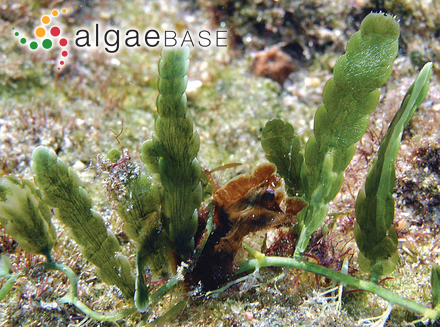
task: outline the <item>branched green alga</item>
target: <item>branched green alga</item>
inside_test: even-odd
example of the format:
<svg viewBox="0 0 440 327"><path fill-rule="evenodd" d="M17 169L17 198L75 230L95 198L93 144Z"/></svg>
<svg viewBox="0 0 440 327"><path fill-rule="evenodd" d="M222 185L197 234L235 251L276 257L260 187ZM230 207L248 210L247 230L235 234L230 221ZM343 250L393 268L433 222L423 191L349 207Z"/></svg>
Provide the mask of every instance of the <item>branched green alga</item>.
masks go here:
<svg viewBox="0 0 440 327"><path fill-rule="evenodd" d="M0 181L0 223L16 239L25 251L47 255L48 262L37 265L49 270L59 270L68 277L71 291L58 301L72 304L88 316L101 321L116 321L139 311L145 321L153 307L181 282L185 283L185 289L198 287L212 258L216 258L215 267L232 263L241 241L250 231L290 222L307 201L309 205L298 214L299 238L293 258L268 257L244 244L245 249L255 258L241 263L237 273L254 272L234 280L232 268L216 270L228 272L226 276L214 275L214 282L221 280L220 289L209 291L207 295L220 292L231 285L250 278L257 280L261 268L271 266L299 269L322 275L341 283L372 292L394 304L401 305L423 316L422 320L437 320L440 315L440 269L435 265L432 270L433 310L401 297L377 285L378 278L394 267L396 252L396 235L393 227L394 207L391 194L394 183L394 164L402 132L414 111L427 94L432 65L426 65L407 94L401 108L391 124L356 204L357 220L355 230L356 241L360 249L359 263L363 269L372 273L371 281L361 280L301 259L311 235L323 222L329 206L341 187L344 171L352 158L355 144L366 131L369 116L379 101L379 89L389 77L398 47L399 25L392 17L382 14L370 14L362 22L360 31L352 36L347 46L347 51L336 64L333 77L324 86L323 105L318 108L314 122L314 132L303 149L291 125L280 120L269 121L263 131L262 145L268 159L278 167L278 173L284 178L288 197L280 191L274 192L282 183L272 164L260 166L251 177L238 177L215 193L208 206L199 211L203 198L211 194L214 187L196 159L200 144L199 136L193 129L193 121L187 109L186 91L189 56L189 47L164 48L159 65L157 112L154 137L142 145L141 158L154 180L144 172L132 171L125 155L114 150L109 153L109 173L119 174L122 193L118 193L116 210L125 223L126 234L137 243L136 278L135 278L115 236L106 226L99 214L91 209L91 201L75 172L52 151L42 146L35 148L32 158L32 170L37 188L30 182L7 176ZM78 299L78 278L68 266L52 261L50 253L56 238L50 219L50 207L54 208L55 216L68 227L72 237L80 247L84 257L96 266L98 276L106 283L117 286L132 306L121 313L109 316L94 312ZM17 279L25 274L26 269L11 275L9 258L2 256L0 262L0 277L8 279L0 291L0 300L5 298ZM170 305L171 309L152 324L160 324L180 313L194 293L189 292L179 297ZM149 266L153 272L169 279L152 293L152 284L146 282L144 266Z"/></svg>
<svg viewBox="0 0 440 327"><path fill-rule="evenodd" d="M322 223L328 211L328 205L338 193L343 181L343 173L353 156L355 149L355 144L365 132L368 126L369 116L377 106L380 96L379 88L387 81L392 71L392 64L397 54L398 49L399 27L398 23L392 16L374 15L369 15L363 21L359 32L355 33L350 39L347 46L346 54L339 59L334 68L334 76L326 83L323 93L323 105L319 107L315 115L314 126L314 135L310 138L305 147L305 156L304 164L301 169L301 175L305 191L305 200L309 202L309 207L298 217L302 228L300 236L295 253L299 254L305 251L310 236Z"/></svg>
<svg viewBox="0 0 440 327"><path fill-rule="evenodd" d="M156 104L159 115L156 120L155 127L156 133L151 140L145 142L141 149L141 159L146 164L150 173L157 173L160 177L161 184L162 222L175 251L184 259L194 251L194 237L198 227L197 211L202 201L202 189L201 180L203 172L196 158L200 145L200 139L198 133L193 131L193 120L187 108L187 100L185 92L188 79L186 75L189 65L189 46L173 48L163 48L162 53L162 58L159 63L159 72L158 89L160 94L157 98Z"/></svg>
<svg viewBox="0 0 440 327"><path fill-rule="evenodd" d="M84 257L97 267L97 272L101 279L107 283L118 286L128 299L133 298L135 282L128 260L120 253L120 246L113 232L107 229L103 220L98 213L91 209L91 201L86 191L81 187L81 183L73 168L67 168L66 164L52 151L40 145L35 149L32 156L32 169L36 185L40 188L42 201L53 208L58 219L68 227L72 237L80 247Z"/></svg>

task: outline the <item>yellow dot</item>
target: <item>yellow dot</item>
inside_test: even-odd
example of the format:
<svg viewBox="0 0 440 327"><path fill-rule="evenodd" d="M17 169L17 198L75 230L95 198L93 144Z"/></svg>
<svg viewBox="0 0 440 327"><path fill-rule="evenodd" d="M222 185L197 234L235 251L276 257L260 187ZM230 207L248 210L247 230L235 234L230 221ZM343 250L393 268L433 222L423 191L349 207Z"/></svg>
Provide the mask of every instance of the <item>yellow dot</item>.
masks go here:
<svg viewBox="0 0 440 327"><path fill-rule="evenodd" d="M46 32L44 28L43 27L39 27L39 29L38 27L35 34L39 37L40 37L40 38L45 36Z"/></svg>
<svg viewBox="0 0 440 327"><path fill-rule="evenodd" d="M43 16L42 19L42 23L44 24L48 24L50 21L50 17L48 16Z"/></svg>
<svg viewBox="0 0 440 327"><path fill-rule="evenodd" d="M59 14L57 10L53 10L52 13L52 15L55 17L59 15L57 14Z"/></svg>
<svg viewBox="0 0 440 327"><path fill-rule="evenodd" d="M62 13L66 13L67 10L66 9L62 9Z"/></svg>

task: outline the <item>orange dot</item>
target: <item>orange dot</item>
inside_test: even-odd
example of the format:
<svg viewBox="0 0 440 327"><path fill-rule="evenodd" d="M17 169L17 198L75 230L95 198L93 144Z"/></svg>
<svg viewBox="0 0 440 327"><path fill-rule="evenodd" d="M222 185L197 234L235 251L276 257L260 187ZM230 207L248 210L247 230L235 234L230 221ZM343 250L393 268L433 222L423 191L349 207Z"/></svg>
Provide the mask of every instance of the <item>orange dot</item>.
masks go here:
<svg viewBox="0 0 440 327"><path fill-rule="evenodd" d="M59 15L57 14L59 14L57 10L53 10L52 13L52 15L55 17Z"/></svg>
<svg viewBox="0 0 440 327"><path fill-rule="evenodd" d="M50 21L50 17L48 16L43 16L42 19L42 23L44 24L48 24Z"/></svg>
<svg viewBox="0 0 440 327"><path fill-rule="evenodd" d="M66 13L67 10L66 9L62 9L62 13Z"/></svg>
<svg viewBox="0 0 440 327"><path fill-rule="evenodd" d="M40 38L45 36L46 32L46 31L43 27L39 27L38 29L37 27L36 34L35 32L36 36L40 37Z"/></svg>
<svg viewBox="0 0 440 327"><path fill-rule="evenodd" d="M72 12L72 9L70 9L70 12Z"/></svg>

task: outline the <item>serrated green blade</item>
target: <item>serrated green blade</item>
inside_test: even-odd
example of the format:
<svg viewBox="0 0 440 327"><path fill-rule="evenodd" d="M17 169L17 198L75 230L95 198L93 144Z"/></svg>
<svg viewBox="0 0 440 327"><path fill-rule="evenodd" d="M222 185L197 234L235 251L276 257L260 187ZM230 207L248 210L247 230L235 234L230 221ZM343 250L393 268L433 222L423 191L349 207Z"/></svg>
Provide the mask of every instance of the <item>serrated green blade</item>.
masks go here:
<svg viewBox="0 0 440 327"><path fill-rule="evenodd" d="M395 182L395 160L397 156L403 131L417 107L421 104L427 93L432 72L432 64L428 63L423 68L413 84L409 89L400 108L394 117L380 146L377 157L374 161L366 179L365 186L359 192L356 202L356 213L355 238L362 255L360 259L362 263L361 268L369 272L373 272L373 279L378 279L381 274L390 273L390 264L389 259L394 257L397 250L397 235L392 225L394 218L394 200L392 194Z"/></svg>
<svg viewBox="0 0 440 327"><path fill-rule="evenodd" d="M431 276L432 299L433 308L434 307L438 306L440 303L440 266L436 265L432 265Z"/></svg>
<svg viewBox="0 0 440 327"><path fill-rule="evenodd" d="M305 250L311 235L324 221L327 214L329 204L338 193L344 178L343 173L353 157L356 142L362 137L368 126L369 116L377 106L380 96L379 88L384 84L391 74L393 62L397 54L400 29L397 21L392 17L381 13L377 14L371 13L362 21L360 30L351 37L347 45L346 53L338 59L334 69L334 77L326 82L323 92L323 103L315 113L313 134L305 145L304 162L301 168L301 180L304 190L304 198L309 204L308 208L298 215L298 219L301 229L300 236L295 252L295 257L299 259Z"/></svg>
<svg viewBox="0 0 440 327"><path fill-rule="evenodd" d="M3 277L8 278L12 275L10 275L11 267L10 260L8 256L4 254L3 253L0 257L0 277Z"/></svg>
<svg viewBox="0 0 440 327"><path fill-rule="evenodd" d="M301 166L303 162L303 155L301 151L301 146L299 138L295 134L294 128L291 124L280 119L274 119L267 122L262 132L262 138L261 142L263 149L266 153L266 158L271 162L276 165L278 174L284 178L287 192L289 196L302 196L303 192L301 180L300 176Z"/></svg>
<svg viewBox="0 0 440 327"><path fill-rule="evenodd" d="M50 252L56 240L56 233L51 221L51 215L49 207L40 199L39 192L31 182L26 180L21 180L13 176L6 176L0 180L0 221L5 231L15 239L26 252L36 254L42 254L50 259Z"/></svg>

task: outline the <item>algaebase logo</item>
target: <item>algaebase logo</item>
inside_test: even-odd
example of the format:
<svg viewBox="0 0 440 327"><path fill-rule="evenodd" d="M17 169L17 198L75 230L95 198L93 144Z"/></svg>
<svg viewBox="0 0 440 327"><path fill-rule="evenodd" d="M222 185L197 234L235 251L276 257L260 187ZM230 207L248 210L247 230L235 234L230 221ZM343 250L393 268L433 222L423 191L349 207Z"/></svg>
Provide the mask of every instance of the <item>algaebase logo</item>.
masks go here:
<svg viewBox="0 0 440 327"><path fill-rule="evenodd" d="M19 31L14 27L13 32L23 46L29 46L30 50L37 51L40 49L48 50L56 48L62 50L57 61L58 70L65 66L69 50L68 46L73 46L81 50L86 50L96 48L100 48L106 53L113 55L119 51L122 47L129 49L145 47L147 48L154 48L161 45L165 47L171 47L188 45L190 47L227 47L227 35L228 31L224 29L213 31L202 29L197 32L193 31L182 31L180 37L175 30L165 30L161 31L153 28L147 28L145 32L140 31L134 28L129 28L125 30L110 28L103 33L99 23L94 23L94 31L84 28L77 30L75 34L76 38L71 42L61 35L61 28L56 25L56 20L62 15L72 11L73 10L62 9L61 11L53 10L50 15L44 15L41 19L42 26L38 26L34 31L35 37L28 40L21 31Z"/></svg>
<svg viewBox="0 0 440 327"><path fill-rule="evenodd" d="M41 21L44 26L40 26L35 29L34 34L37 38L32 38L28 40L20 30L20 32L13 28L15 37L20 37L19 41L22 45L27 46L32 50L36 50L41 48L48 50L55 48L61 49L61 54L62 60L58 61L59 65L58 70L64 65L68 55L67 47L69 42L66 38L61 36L61 31L60 27L55 24L55 19L61 15L59 14L67 14L68 12L72 12L72 10L62 9L61 11L55 10L52 11L50 16L46 15L41 18Z"/></svg>

